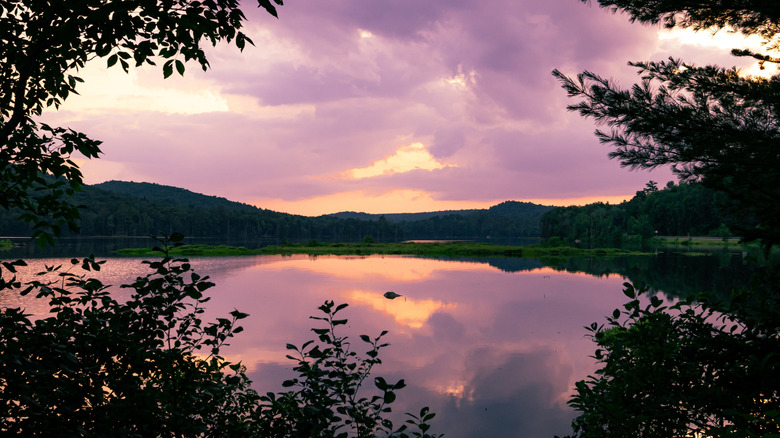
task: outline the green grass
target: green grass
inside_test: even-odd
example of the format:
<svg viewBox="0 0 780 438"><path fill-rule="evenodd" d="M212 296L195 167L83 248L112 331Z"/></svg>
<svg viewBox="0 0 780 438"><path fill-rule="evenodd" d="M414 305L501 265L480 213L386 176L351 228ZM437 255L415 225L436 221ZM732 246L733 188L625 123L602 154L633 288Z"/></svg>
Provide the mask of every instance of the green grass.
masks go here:
<svg viewBox="0 0 780 438"><path fill-rule="evenodd" d="M13 242L10 240L4 239L0 239L0 251L7 251L13 248Z"/></svg>
<svg viewBox="0 0 780 438"><path fill-rule="evenodd" d="M417 242L401 243L331 243L312 241L305 244L287 244L271 246L252 250L243 247L199 245L185 245L172 249L171 256L201 256L205 257L216 256L265 255L291 255L296 254L319 255L370 255L375 254L398 255L412 255L432 257L480 257L491 256L536 258L547 257L597 256L606 257L638 253L619 249L580 249L568 247L514 246L505 246L474 242L432 242L421 243ZM132 256L148 256L158 254L149 248L129 248L116 251L118 254Z"/></svg>

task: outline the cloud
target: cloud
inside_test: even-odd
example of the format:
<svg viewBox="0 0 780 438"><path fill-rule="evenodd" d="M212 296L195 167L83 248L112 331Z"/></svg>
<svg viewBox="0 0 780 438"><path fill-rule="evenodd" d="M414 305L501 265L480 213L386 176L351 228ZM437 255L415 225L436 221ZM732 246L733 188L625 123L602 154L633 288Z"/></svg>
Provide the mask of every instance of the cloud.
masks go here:
<svg viewBox="0 0 780 438"><path fill-rule="evenodd" d="M381 159L366 167L351 169L342 173L342 177L350 179L361 179L370 178L382 175L389 175L408 172L415 170L436 170L448 167L457 167L457 166L440 162L432 155L423 144L419 142L415 142L398 148L393 155Z"/></svg>
<svg viewBox="0 0 780 438"><path fill-rule="evenodd" d="M104 73L102 59L85 69L82 95L68 100L60 111L47 113L44 120L70 126L103 141L103 158L84 163L85 178L91 183L118 178L172 185L265 207L305 211L366 210L388 212L477 207L494 201L629 196L651 179L663 182L673 178L669 171L629 172L607 158L608 149L593 136L594 124L565 109L571 102L550 73L556 67L571 75L589 69L629 86L638 80L636 70L626 65L627 60L661 60L674 56L692 56L697 63L717 55L718 62L735 62L724 49L687 45L687 38L659 36L659 28L631 24L625 16L568 1L498 0L488 5L456 0L374 2L337 0L284 5L277 21L254 7L247 7L246 31L256 44L241 51L223 44L207 50L212 68L205 73L190 65L184 76L163 80L161 71L144 67L127 76L117 68Z"/></svg>

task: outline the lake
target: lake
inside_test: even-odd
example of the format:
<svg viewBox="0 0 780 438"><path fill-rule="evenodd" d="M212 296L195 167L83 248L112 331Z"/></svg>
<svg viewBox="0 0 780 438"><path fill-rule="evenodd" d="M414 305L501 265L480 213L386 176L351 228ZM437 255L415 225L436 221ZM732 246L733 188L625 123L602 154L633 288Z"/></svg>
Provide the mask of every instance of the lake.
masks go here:
<svg viewBox="0 0 780 438"><path fill-rule="evenodd" d="M192 259L193 265L201 275L209 275L217 286L207 292L214 298L207 304L207 321L237 309L252 315L242 323L245 330L223 351L230 360L243 362L258 392L280 391L282 381L293 376L285 347L287 342L299 345L313 337L311 316L325 300L351 304L343 313L350 320L346 332L359 348L361 334L376 336L383 330L389 330L386 340L392 344L382 352L383 364L372 373L390 380L405 379L408 387L400 391L393 410L416 412L427 404L437 414L433 431L451 438L496 437L550 437L569 433L574 412L565 404L575 383L594 371L593 346L582 326L599 321L626 302L621 285L630 275L691 280L701 265L708 266L711 284L719 283L718 276L734 276L744 265L738 255L688 256L662 254L654 257L617 259L607 263L599 259L562 262L554 269L531 259L442 260L397 256L259 256ZM125 284L144 272L139 258L109 258L99 277L107 284ZM0 294L0 306L25 306L29 311L44 314L47 309L27 299ZM27 274L68 259L31 259ZM688 274L661 273L649 275L647 269L659 271L662 266ZM382 295L390 290L402 296L392 301ZM707 281L696 278L695 287L709 288ZM129 292L117 289L117 296Z"/></svg>

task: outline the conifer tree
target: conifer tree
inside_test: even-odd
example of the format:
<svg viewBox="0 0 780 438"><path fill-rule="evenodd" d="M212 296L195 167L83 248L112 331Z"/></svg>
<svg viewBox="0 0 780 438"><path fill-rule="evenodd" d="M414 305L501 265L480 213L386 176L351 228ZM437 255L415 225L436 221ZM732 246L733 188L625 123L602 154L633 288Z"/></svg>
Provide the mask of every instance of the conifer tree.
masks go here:
<svg viewBox="0 0 780 438"><path fill-rule="evenodd" d="M672 58L658 62L630 62L641 77L640 82L626 89L595 73L586 71L572 78L557 70L553 72L569 95L581 99L568 107L608 128L595 131L601 142L615 146L608 156L631 168L653 168L669 164L683 181L697 181L729 195L729 207L734 214L737 231L747 240L760 239L767 251L780 241L780 140L780 78L776 75L769 78L745 76L738 69L713 65L697 66ZM603 7L627 12L634 21L702 30L736 31L763 36L765 50L776 49L780 43L780 3L759 1L720 1L716 2L676 1L603 0L598 3ZM769 55L738 49L735 54L753 56L765 62L778 61ZM739 225L746 222L759 223L755 227L739 229Z"/></svg>

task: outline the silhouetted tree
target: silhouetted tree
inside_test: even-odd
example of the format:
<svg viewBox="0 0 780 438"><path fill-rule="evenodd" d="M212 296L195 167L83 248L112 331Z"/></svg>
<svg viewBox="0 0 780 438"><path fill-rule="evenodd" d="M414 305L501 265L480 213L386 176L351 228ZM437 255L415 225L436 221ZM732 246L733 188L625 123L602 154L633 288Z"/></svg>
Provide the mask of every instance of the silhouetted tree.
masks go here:
<svg viewBox="0 0 780 438"><path fill-rule="evenodd" d="M736 231L747 240L760 239L767 249L780 241L780 155L777 150L780 139L780 78L746 77L735 68L725 68L713 65L697 66L674 59L660 62L633 62L629 64L637 68L642 81L629 89L623 89L607 79L588 71L571 78L557 70L553 72L570 96L583 99L568 108L611 128L595 131L599 139L615 147L609 156L620 160L621 165L633 168L652 168L669 164L683 181L702 181L705 185L729 194L731 210L738 216L757 219L757 226ZM605 1L599 5L628 12L634 20L700 29L729 27L748 34L758 34L765 38L766 49L777 46L780 32L780 6L775 2L748 1L701 2L695 1Z"/></svg>
<svg viewBox="0 0 780 438"><path fill-rule="evenodd" d="M180 0L122 1L89 0L56 2L25 0L0 0L0 142L0 207L21 209L23 220L32 225L41 243L51 243L64 226L77 230L78 209L67 200L69 196L81 189L82 176L71 156L76 153L88 158L98 158L101 143L71 129L50 126L33 120L47 107L58 106L74 92L82 79L77 76L88 60L98 57L105 58L108 67L119 65L127 72L131 63L137 66L163 61L162 70L166 78L175 71L184 74L186 61L194 60L204 70L209 66L203 47L204 43L231 42L241 49L251 41L241 30L244 15L237 0L202 1ZM277 12L270 0L259 0L259 4L274 16Z"/></svg>
<svg viewBox="0 0 780 438"><path fill-rule="evenodd" d="M649 296L647 288L626 283L624 292L631 300L621 309L615 309L605 325L594 323L588 328L598 347L594 355L600 368L585 380L578 382L570 403L581 413L572 423L576 437L777 436L780 432L780 333L779 307L780 281L777 270L769 266L749 283L732 291L730 299L720 301L704 290L697 300L685 300L669 305L657 296ZM780 241L780 118L780 78L743 77L737 69L711 65L700 67L674 60L630 63L639 70L642 81L627 90L594 73L585 72L572 79L557 70L553 72L570 96L582 99L568 108L611 128L595 132L601 141L615 146L609 157L619 159L623 166L642 169L670 165L683 181L698 181L727 195L727 205L736 217L751 218L755 224L737 231L748 239L760 239L768 257L772 246ZM777 48L780 40L780 3L773 1L728 0L707 2L692 0L598 0L600 6L628 13L632 20L700 30L729 28L764 37L764 49ZM765 62L778 61L764 54L738 49L736 55L753 56ZM641 228L642 219L635 219L634 227ZM639 201L646 205L653 194Z"/></svg>

